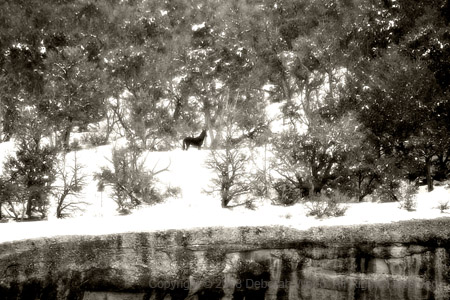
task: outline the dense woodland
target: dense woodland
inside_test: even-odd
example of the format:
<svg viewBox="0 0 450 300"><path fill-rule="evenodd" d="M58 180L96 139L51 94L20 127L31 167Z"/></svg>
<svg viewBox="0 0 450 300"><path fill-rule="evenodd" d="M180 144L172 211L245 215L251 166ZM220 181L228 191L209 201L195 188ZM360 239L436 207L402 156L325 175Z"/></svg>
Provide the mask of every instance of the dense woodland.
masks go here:
<svg viewBox="0 0 450 300"><path fill-rule="evenodd" d="M47 198L53 193L52 184L57 176L64 175L64 189L57 196L63 206L66 195L78 193L80 187L76 165L68 175L56 167L62 153L73 150L70 137L76 131L90 132L85 138L92 146L103 145L118 135L128 139L127 149L117 150L113 155L115 170L98 170L99 186L110 185L116 188L115 196L132 206L157 196L149 187L152 179L139 172L137 158L142 151L167 151L180 147L181 138L207 130L211 149L226 149L225 154L216 151L209 164L220 173L217 180L224 208L234 195L251 191L252 183L240 183L240 166L246 160L236 152L241 145L270 146L277 161L271 165L281 177L270 181L284 203L332 190L364 201L366 196L377 192L379 196L395 200L401 180L426 184L431 192L434 180L446 180L450 175L450 4L448 0L187 0L144 1L134 0L0 0L0 138L3 143L13 139L17 146L17 154L6 161L0 179L0 205L12 212L15 203L25 201L25 216L29 218L37 214L44 217ZM265 113L266 106L279 102L285 126L283 132L275 134L269 130L271 121ZM117 171L127 165L134 166L133 182L124 182ZM265 187L258 187L261 194Z"/></svg>

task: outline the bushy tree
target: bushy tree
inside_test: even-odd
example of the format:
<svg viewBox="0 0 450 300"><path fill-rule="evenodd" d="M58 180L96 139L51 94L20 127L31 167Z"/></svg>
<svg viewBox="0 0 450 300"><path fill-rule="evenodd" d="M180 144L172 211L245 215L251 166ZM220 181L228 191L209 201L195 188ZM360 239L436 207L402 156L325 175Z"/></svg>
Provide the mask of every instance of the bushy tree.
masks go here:
<svg viewBox="0 0 450 300"><path fill-rule="evenodd" d="M58 143L65 150L69 149L70 136L74 126L85 127L89 124L100 121L104 116L106 112L106 107L104 103L105 96L102 90L104 86L104 79L103 72L98 66L96 62L89 59L89 54L82 45L70 46L58 47L57 51L52 49L48 51L46 62L47 72L45 78L46 82L45 91L46 95L45 100L39 103L42 115L46 115L51 122L49 125L57 133Z"/></svg>
<svg viewBox="0 0 450 300"><path fill-rule="evenodd" d="M165 99L165 93L162 81L158 76L162 70L158 70L159 65L156 62L159 58L158 54L148 45L141 45L139 52L134 48L117 50L115 57L109 65L109 71L111 75L112 81L116 83L114 90L116 100L112 107L115 116L125 136L130 142L135 144L139 143L144 149L150 149L154 150L163 147L167 147L166 139L170 140L173 134L172 129L172 122L169 112L169 104Z"/></svg>
<svg viewBox="0 0 450 300"><path fill-rule="evenodd" d="M13 214L16 219L27 217L29 219L36 217L36 212L40 218L46 217L49 200L49 196L51 192L51 185L55 179L55 173L56 149L43 143L43 130L42 125L38 119L29 118L27 127L22 129L22 134L16 141L16 145L17 149L14 156L9 156L4 165L4 169L2 190L1 194L4 202L8 203L8 210Z"/></svg>
<svg viewBox="0 0 450 300"><path fill-rule="evenodd" d="M339 188L339 181L342 181L342 175L348 174L349 169L353 167L350 163L352 161L350 155L359 147L362 140L357 123L352 115L348 115L332 122L328 122L324 120L316 120L316 125L308 128L308 130L303 133L293 129L283 133L276 139L274 139L274 151L275 157L272 167L280 176L299 190L298 195L320 193L325 186Z"/></svg>
<svg viewBox="0 0 450 300"><path fill-rule="evenodd" d="M418 176L425 178L429 192L433 187L432 180L436 175L441 179L445 178L448 171L447 159L449 134L448 121L448 92L449 39L448 14L444 12L448 9L448 5L444 5L439 1L425 1L415 2L408 0L402 0L397 3L389 2L380 2L373 6L362 5L364 15L377 17L361 19L354 25L355 40L352 42L353 56L359 58L349 65L353 73L352 79L353 91L353 106L358 112L360 120L369 131L370 143L382 158L393 158L398 167L403 168L400 176L414 178ZM433 174L432 169L433 162L440 166L437 174Z"/></svg>
<svg viewBox="0 0 450 300"><path fill-rule="evenodd" d="M373 69L368 76L361 76L359 80L364 81L364 87L357 98L359 109L359 119L368 130L368 140L381 157L394 157L397 165L402 165L404 175L408 174L425 177L430 192L433 188L432 182L434 174L432 172L433 157L442 157L444 162L449 145L449 132L447 122L443 120L448 115L445 97L432 74L428 69L425 63L403 55L400 48L393 47L381 57L371 62ZM446 169L443 164L442 169Z"/></svg>
<svg viewBox="0 0 450 300"><path fill-rule="evenodd" d="M102 97L98 95L102 89L98 83L102 78L99 66L101 47L100 33L104 30L106 22L102 14L103 10L94 5L62 2L56 3L46 3L38 0L25 2L10 2L0 4L4 19L1 25L2 36L0 66L0 84L4 85L0 99L3 138L7 139L17 132L19 117L24 108L31 105L38 109L43 121L48 122L47 126L57 132L66 148L71 128L75 125L82 125L99 119Z"/></svg>

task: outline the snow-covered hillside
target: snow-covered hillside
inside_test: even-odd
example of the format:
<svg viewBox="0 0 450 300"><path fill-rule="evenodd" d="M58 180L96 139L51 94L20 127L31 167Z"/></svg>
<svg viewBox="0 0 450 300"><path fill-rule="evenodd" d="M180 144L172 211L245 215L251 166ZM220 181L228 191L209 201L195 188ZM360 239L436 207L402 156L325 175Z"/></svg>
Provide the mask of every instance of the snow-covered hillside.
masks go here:
<svg viewBox="0 0 450 300"><path fill-rule="evenodd" d="M148 154L146 161L148 168L162 169L169 166L169 170L159 175L160 185L165 186L179 187L182 193L179 197L167 199L164 203L151 206L143 206L126 216L119 215L116 210L117 206L107 191L101 192L97 191L97 184L92 175L108 164L113 144L99 147L77 151L77 159L84 167L83 171L87 176L87 183L79 200L89 203L83 207L85 211L72 218L59 220L55 218L55 210L53 204L47 221L31 222L12 222L0 224L0 242L55 235L92 234L104 234L120 232L199 227L208 226L240 226L284 225L302 229L322 225L344 225L388 222L411 219L433 218L449 216L447 212L441 213L438 207L440 203L450 202L450 190L447 184L436 186L434 192L427 193L425 187L421 187L417 196L417 210L410 212L400 209L398 203L380 203L370 202L345 204L349 207L344 216L320 220L307 215L307 208L302 204L286 207L272 205L269 199L256 200L256 210L250 210L240 206L229 210L221 208L220 199L216 196L204 193L205 189L209 189L212 172L204 166L210 150L191 149L185 152L180 149L167 152L152 152ZM9 143L0 143L0 167L6 155L13 152L13 145ZM73 159L74 151L67 156L68 163Z"/></svg>

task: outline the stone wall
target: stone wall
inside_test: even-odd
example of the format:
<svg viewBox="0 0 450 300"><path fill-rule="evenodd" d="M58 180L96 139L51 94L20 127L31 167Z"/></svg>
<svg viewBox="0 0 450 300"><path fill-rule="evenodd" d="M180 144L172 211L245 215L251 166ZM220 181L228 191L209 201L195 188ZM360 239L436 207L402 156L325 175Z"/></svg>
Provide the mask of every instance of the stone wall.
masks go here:
<svg viewBox="0 0 450 300"><path fill-rule="evenodd" d="M288 299L450 299L450 217L436 220L413 221L385 224L356 226L318 227L303 231L282 227L209 228L128 233L99 236L64 236L0 244L0 299L82 299L86 300L115 299Z"/></svg>

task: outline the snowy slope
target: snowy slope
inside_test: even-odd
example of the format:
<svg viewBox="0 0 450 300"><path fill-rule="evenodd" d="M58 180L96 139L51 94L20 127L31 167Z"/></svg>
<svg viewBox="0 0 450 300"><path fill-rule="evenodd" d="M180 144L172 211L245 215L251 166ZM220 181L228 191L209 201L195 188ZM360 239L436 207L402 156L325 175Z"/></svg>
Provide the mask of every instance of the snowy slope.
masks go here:
<svg viewBox="0 0 450 300"><path fill-rule="evenodd" d="M150 152L145 162L148 168L162 169L169 166L169 171L161 173L159 177L161 186L181 187L181 197L168 199L164 203L151 206L143 206L126 216L119 216L116 211L116 205L107 191L97 192L97 183L93 178L93 174L99 171L102 166L108 165L113 145L77 151L77 160L86 167L83 171L87 177L87 184L79 200L87 202L82 213L72 218L59 220L54 217L54 208L50 209L49 220L37 222L12 222L0 224L0 242L46 236L84 234L103 234L136 231L145 231L163 229L188 228L208 226L238 226L284 225L302 229L322 225L340 225L378 223L412 219L435 218L449 215L446 211L442 214L437 207L442 202L450 201L450 191L447 185L437 186L433 192L427 194L425 187L421 187L417 199L418 203L416 211L410 212L400 209L398 203L374 203L368 202L347 204L348 208L344 216L320 220L313 217L307 217L307 210L303 204L286 207L272 205L268 199L256 200L257 207L254 211L241 207L223 210L220 206L220 198L202 192L209 187L212 174L204 165L210 151L193 149L186 151L179 149L168 152ZM5 156L13 151L12 143L1 143L0 148L0 166ZM66 159L69 164L75 152L71 152Z"/></svg>

